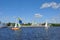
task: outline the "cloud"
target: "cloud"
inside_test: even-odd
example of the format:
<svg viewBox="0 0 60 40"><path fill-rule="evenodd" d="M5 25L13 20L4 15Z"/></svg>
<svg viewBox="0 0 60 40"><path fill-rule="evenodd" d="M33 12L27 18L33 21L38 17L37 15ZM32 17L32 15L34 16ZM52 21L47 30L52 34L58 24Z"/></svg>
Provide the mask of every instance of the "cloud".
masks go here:
<svg viewBox="0 0 60 40"><path fill-rule="evenodd" d="M41 18L42 16L42 15L37 13L38 14L33 15L37 18Z"/></svg>
<svg viewBox="0 0 60 40"><path fill-rule="evenodd" d="M52 2L51 3L47 3L41 4L43 5L39 8L41 9L46 8L51 8L49 7L56 9L60 8L60 3Z"/></svg>

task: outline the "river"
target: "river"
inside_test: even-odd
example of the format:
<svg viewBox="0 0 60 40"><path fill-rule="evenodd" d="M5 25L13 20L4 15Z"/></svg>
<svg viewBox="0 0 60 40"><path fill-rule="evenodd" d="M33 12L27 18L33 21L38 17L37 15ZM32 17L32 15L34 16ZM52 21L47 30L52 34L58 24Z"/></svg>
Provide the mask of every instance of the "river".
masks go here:
<svg viewBox="0 0 60 40"><path fill-rule="evenodd" d="M20 30L11 30L11 28L0 28L0 40L60 40L60 27L51 27L47 29L46 29L43 27L21 27Z"/></svg>

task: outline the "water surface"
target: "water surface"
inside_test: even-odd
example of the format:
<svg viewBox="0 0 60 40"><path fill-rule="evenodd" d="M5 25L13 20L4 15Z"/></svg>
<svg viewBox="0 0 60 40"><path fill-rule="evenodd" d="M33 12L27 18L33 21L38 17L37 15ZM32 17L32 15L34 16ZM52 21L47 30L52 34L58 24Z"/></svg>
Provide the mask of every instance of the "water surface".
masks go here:
<svg viewBox="0 0 60 40"><path fill-rule="evenodd" d="M21 30L15 30L17 31L12 30L9 28L0 28L0 40L60 40L60 27L51 27L48 29L43 28L45 27L23 27L21 28L19 29Z"/></svg>

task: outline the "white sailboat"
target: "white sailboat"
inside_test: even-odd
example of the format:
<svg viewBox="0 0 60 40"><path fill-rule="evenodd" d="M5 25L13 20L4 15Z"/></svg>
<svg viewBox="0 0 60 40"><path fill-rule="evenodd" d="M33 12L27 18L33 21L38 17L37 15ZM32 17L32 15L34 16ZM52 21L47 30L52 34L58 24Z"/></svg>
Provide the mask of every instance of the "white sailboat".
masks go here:
<svg viewBox="0 0 60 40"><path fill-rule="evenodd" d="M48 27L47 21L45 24L45 27Z"/></svg>
<svg viewBox="0 0 60 40"><path fill-rule="evenodd" d="M13 30L19 30L21 26L19 23L18 26L16 22L15 25L12 29Z"/></svg>
<svg viewBox="0 0 60 40"><path fill-rule="evenodd" d="M45 27L47 30L48 28L48 24L46 20Z"/></svg>
<svg viewBox="0 0 60 40"><path fill-rule="evenodd" d="M16 20L15 26L11 29L14 30L19 30L21 26L19 23L18 24Z"/></svg>

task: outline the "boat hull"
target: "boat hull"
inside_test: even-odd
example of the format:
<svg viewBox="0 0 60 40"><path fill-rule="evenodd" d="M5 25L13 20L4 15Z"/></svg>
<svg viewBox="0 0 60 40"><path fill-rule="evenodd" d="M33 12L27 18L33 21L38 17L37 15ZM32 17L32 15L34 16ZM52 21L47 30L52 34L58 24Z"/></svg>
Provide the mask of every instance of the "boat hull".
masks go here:
<svg viewBox="0 0 60 40"><path fill-rule="evenodd" d="M21 28L15 27L10 29L14 30L19 30Z"/></svg>

